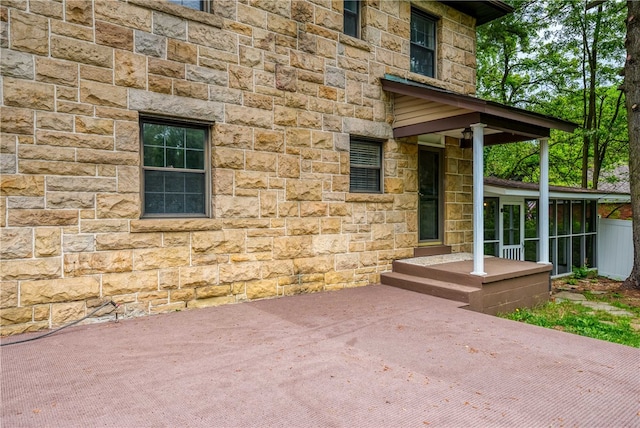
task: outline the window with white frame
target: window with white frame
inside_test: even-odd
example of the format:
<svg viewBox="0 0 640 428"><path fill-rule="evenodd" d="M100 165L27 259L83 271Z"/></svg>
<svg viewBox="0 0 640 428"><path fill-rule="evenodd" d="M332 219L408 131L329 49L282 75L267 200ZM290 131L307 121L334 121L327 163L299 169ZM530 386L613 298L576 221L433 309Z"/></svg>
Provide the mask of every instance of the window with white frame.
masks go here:
<svg viewBox="0 0 640 428"><path fill-rule="evenodd" d="M410 38L410 71L430 77L435 77L436 71L436 19L416 8L411 8Z"/></svg>
<svg viewBox="0 0 640 428"><path fill-rule="evenodd" d="M378 141L374 141L356 138L352 138L350 142L350 192L377 193L382 193L382 143Z"/></svg>
<svg viewBox="0 0 640 428"><path fill-rule="evenodd" d="M142 148L143 217L203 217L209 215L209 187L210 165L208 155L209 126L154 118L143 118L140 125Z"/></svg>
<svg viewBox="0 0 640 428"><path fill-rule="evenodd" d="M354 37L360 37L360 0L344 0L343 7L344 30L344 34Z"/></svg>

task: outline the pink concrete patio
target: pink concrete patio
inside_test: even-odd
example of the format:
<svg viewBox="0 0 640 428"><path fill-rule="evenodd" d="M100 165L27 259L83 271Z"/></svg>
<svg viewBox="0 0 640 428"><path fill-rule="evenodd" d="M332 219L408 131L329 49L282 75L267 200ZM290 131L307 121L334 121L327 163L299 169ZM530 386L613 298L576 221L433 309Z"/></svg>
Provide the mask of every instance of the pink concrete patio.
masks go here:
<svg viewBox="0 0 640 428"><path fill-rule="evenodd" d="M506 426L627 427L640 426L640 350L633 348L504 320L458 308L459 303L386 286L372 286L355 289L298 296L168 314L139 319L74 327L40 340L1 348L2 427L78 427L99 426L114 427L211 426L234 427L261 426L304 427L311 426L414 427Z"/></svg>

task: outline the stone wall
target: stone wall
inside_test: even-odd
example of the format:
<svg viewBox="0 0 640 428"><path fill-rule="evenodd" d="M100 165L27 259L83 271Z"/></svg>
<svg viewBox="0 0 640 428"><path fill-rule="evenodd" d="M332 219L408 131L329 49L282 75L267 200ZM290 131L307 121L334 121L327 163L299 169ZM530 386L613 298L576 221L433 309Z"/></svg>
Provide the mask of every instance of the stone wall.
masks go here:
<svg viewBox="0 0 640 428"><path fill-rule="evenodd" d="M374 283L394 259L410 256L417 243L416 144L391 140L392 100L381 89L378 78L389 73L468 94L475 91L474 20L436 2L415 2L439 18L438 80L409 73L409 2L368 0L363 10L363 38L355 39L342 34L342 2L325 0L301 1L215 0L212 15L157 0L101 1L72 0L50 1L5 0L0 7L1 53L0 227L1 235L0 310L2 335L42 329L78 319L111 298L125 317ZM141 219L139 116L140 112L211 122L212 217L205 219ZM470 243L470 156L452 140L446 144L446 242L461 251ZM349 194L349 135L384 138L384 194Z"/></svg>

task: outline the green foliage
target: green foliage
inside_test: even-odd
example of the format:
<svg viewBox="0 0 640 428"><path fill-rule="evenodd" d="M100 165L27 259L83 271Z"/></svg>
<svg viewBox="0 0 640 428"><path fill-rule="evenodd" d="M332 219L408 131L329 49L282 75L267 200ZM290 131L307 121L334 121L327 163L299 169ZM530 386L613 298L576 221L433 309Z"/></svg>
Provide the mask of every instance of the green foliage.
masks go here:
<svg viewBox="0 0 640 428"><path fill-rule="evenodd" d="M589 337L640 348L640 333L631 326L630 317L616 316L603 311L595 311L582 305L567 301L559 303L551 302L533 309L519 309L512 313L501 315L505 318L526 323L554 329Z"/></svg>
<svg viewBox="0 0 640 428"><path fill-rule="evenodd" d="M572 134L552 132L550 140L550 182L560 185L581 185L583 178L583 156L586 155L592 187L602 171L613 170L617 165L628 163L628 139L624 98L618 88L622 81L619 71L624 62L624 23L625 3L619 0L605 2L592 8L586 9L587 1L571 0L555 0L544 2L513 0L509 4L515 7L515 12L478 28L477 66L478 94L484 98L568 120L580 125L581 129ZM539 153L537 144L526 142L485 148L485 175L537 183L539 175Z"/></svg>
<svg viewBox="0 0 640 428"><path fill-rule="evenodd" d="M590 272L589 268L585 266L579 267L574 266L572 270L573 272L573 277L576 279L580 279L587 278Z"/></svg>

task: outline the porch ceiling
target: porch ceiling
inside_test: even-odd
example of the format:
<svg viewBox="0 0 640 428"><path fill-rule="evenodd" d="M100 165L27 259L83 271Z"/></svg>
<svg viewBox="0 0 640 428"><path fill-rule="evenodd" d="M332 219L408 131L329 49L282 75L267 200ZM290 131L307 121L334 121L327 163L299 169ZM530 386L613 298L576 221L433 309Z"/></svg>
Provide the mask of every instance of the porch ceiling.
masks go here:
<svg viewBox="0 0 640 428"><path fill-rule="evenodd" d="M396 94L395 106L396 118L393 131L396 138L435 133L460 138L463 129L474 123L486 123L484 145L491 145L531 140L550 136L550 129L556 129L572 133L579 125L566 121L466 95L460 94L388 75L381 80L383 90Z"/></svg>

